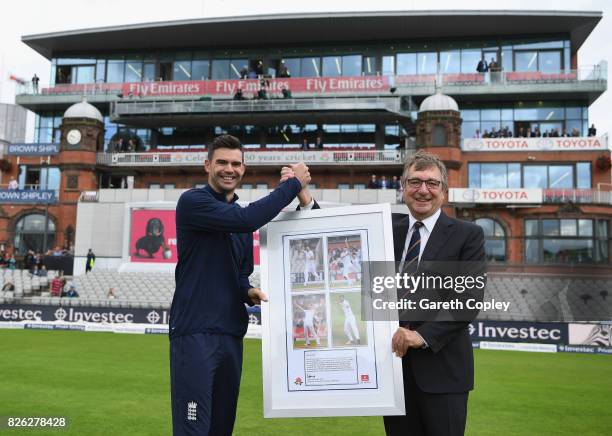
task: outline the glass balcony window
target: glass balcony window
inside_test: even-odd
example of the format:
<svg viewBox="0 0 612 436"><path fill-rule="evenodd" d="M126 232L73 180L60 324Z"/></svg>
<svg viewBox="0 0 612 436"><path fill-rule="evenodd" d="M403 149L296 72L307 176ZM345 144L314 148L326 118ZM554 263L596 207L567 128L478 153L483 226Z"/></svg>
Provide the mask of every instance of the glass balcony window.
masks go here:
<svg viewBox="0 0 612 436"><path fill-rule="evenodd" d="M436 52L428 52L424 53L417 53L417 74L422 75L432 74L436 74L437 72L438 61Z"/></svg>
<svg viewBox="0 0 612 436"><path fill-rule="evenodd" d="M397 56L397 75L412 75L416 74L417 69L416 62L416 53L398 53Z"/></svg>
<svg viewBox="0 0 612 436"><path fill-rule="evenodd" d="M538 67L537 58L537 51L524 51L522 52L515 52L515 71L524 72L533 72L537 71Z"/></svg>
<svg viewBox="0 0 612 436"><path fill-rule="evenodd" d="M461 69L461 53L458 49L457 51L446 51L440 53L440 69L441 73L446 74L453 74L460 73ZM475 69L477 64L474 64L474 71Z"/></svg>
<svg viewBox="0 0 612 436"><path fill-rule="evenodd" d="M307 57L301 59L301 77L317 77L321 76L320 59L319 57Z"/></svg>
<svg viewBox="0 0 612 436"><path fill-rule="evenodd" d="M593 234L594 226L594 221L590 219L553 219L547 218L540 220L525 220L525 261L535 263L539 262L562 263L591 263L608 261L608 252L607 247L609 243L607 231L609 220L598 220L597 234Z"/></svg>
<svg viewBox="0 0 612 436"><path fill-rule="evenodd" d="M142 81L143 76L142 71L142 60L127 60L125 63L125 82L138 82Z"/></svg>

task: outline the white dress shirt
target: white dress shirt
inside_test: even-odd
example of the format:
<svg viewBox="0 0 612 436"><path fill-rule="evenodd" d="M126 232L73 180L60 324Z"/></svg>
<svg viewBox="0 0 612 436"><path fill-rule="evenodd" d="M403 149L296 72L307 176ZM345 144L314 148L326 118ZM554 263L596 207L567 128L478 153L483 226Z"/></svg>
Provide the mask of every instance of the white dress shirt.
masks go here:
<svg viewBox="0 0 612 436"><path fill-rule="evenodd" d="M420 221L424 224L420 229L420 249L418 262L420 262L422 256L429 238L438 219L441 213L441 209L439 209L434 214ZM403 268L412 235L415 229L414 225L418 220L413 217L409 210L409 230L406 237L405 244L401 259L400 267L399 271L403 271ZM413 331L423 342L422 348L429 348L427 341L417 331Z"/></svg>
<svg viewBox="0 0 612 436"><path fill-rule="evenodd" d="M420 262L422 256L429 238L438 219L441 213L441 209L439 209L434 214L420 221L424 224L420 229L420 249L418 261ZM406 237L405 244L401 259L399 271L403 271L403 268L409 247L410 240L415 229L414 225L418 220L414 218L409 211L409 230Z"/></svg>

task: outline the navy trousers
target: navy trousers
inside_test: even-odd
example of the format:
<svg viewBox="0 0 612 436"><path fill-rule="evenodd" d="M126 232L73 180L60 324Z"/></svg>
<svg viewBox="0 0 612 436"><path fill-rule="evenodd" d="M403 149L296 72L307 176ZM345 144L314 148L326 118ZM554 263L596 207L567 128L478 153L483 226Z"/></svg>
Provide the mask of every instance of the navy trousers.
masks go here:
<svg viewBox="0 0 612 436"><path fill-rule="evenodd" d="M243 354L243 345L242 338L228 335L208 333L201 333L170 338L170 359L173 435L228 436L232 434L235 419L241 374Z"/></svg>

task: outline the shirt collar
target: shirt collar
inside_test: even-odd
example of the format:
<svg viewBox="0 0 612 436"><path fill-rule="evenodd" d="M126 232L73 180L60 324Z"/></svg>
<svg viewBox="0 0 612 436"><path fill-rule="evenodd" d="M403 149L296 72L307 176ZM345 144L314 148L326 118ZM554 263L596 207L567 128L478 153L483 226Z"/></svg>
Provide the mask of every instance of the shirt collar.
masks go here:
<svg viewBox="0 0 612 436"><path fill-rule="evenodd" d="M426 229L431 234L436 223L441 213L441 209L438 209L434 214L422 220L421 221ZM413 227L413 226L417 221L411 214L409 210L409 232Z"/></svg>
<svg viewBox="0 0 612 436"><path fill-rule="evenodd" d="M206 185L204 189L211 193L213 197L220 201L226 202L227 200L226 196L225 194L216 192L210 185ZM229 202L229 203L233 203L237 201L239 198L235 192L233 197Z"/></svg>

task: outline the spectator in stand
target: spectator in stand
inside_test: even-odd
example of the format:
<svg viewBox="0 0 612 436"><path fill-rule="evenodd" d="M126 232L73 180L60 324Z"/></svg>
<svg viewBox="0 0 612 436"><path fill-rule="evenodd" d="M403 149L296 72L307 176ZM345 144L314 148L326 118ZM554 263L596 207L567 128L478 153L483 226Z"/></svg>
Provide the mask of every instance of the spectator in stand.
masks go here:
<svg viewBox="0 0 612 436"><path fill-rule="evenodd" d="M15 286L14 285L11 281L6 281L2 288L3 293L4 292L11 292L15 290Z"/></svg>
<svg viewBox="0 0 612 436"><path fill-rule="evenodd" d="M38 276L42 277L46 277L48 276L48 272L46 266L44 265L42 265L40 269L38 271Z"/></svg>
<svg viewBox="0 0 612 436"><path fill-rule="evenodd" d="M267 91L265 85L261 85L257 93L257 94L256 98L260 100L267 100L268 98Z"/></svg>
<svg viewBox="0 0 612 436"><path fill-rule="evenodd" d="M247 76L248 79L257 79L257 75L255 71L253 69L249 68Z"/></svg>
<svg viewBox="0 0 612 436"><path fill-rule="evenodd" d="M481 138L481 133L479 129L476 129L475 134L474 132L473 138Z"/></svg>
<svg viewBox="0 0 612 436"><path fill-rule="evenodd" d="M392 181L390 182L389 189L392 189L399 190L401 187L398 177L395 175L393 176L392 177Z"/></svg>
<svg viewBox="0 0 612 436"><path fill-rule="evenodd" d="M33 272L37 263L37 261L35 253L31 250L30 249L24 260L26 267L26 269L30 271L30 273L34 273Z"/></svg>
<svg viewBox="0 0 612 436"><path fill-rule="evenodd" d="M9 190L15 190L19 189L19 184L15 178L13 177L12 177L9 182L8 187Z"/></svg>
<svg viewBox="0 0 612 436"><path fill-rule="evenodd" d="M291 76L290 72L287 67L284 61L285 60L281 60L279 67L279 72L278 77L283 78L290 78Z"/></svg>
<svg viewBox="0 0 612 436"><path fill-rule="evenodd" d="M380 189L380 185L375 174L373 174L372 173L371 178L367 186L368 189Z"/></svg>
<svg viewBox="0 0 612 436"><path fill-rule="evenodd" d="M389 187L389 183L387 180L385 175L382 175L379 183L380 187L380 189L388 189Z"/></svg>
<svg viewBox="0 0 612 436"><path fill-rule="evenodd" d="M315 148L318 149L322 149L324 148L323 145L322 137L321 136L317 136L315 140Z"/></svg>
<svg viewBox="0 0 612 436"><path fill-rule="evenodd" d="M8 256L5 252L1 252L3 253L0 253L0 268L5 268L7 264L8 260Z"/></svg>
<svg viewBox="0 0 612 436"><path fill-rule="evenodd" d="M71 298L75 298L79 297L79 295L76 289L74 282L70 282L69 286L68 284L68 289L66 293L66 297Z"/></svg>
<svg viewBox="0 0 612 436"><path fill-rule="evenodd" d="M107 294L107 298L110 299L115 299L117 297L116 294L115 289L112 287L111 286L108 290Z"/></svg>
<svg viewBox="0 0 612 436"><path fill-rule="evenodd" d="M63 286L62 279L58 276L51 281L50 292L52 296L60 296Z"/></svg>
<svg viewBox="0 0 612 436"><path fill-rule="evenodd" d="M579 137L580 135L580 133L577 128L573 128L571 134L572 137Z"/></svg>
<svg viewBox="0 0 612 436"><path fill-rule="evenodd" d="M563 128L562 132L561 137L570 137L570 135L568 131L567 132L567 128Z"/></svg>
<svg viewBox="0 0 612 436"><path fill-rule="evenodd" d="M245 100L245 98L243 94L242 88L238 88L235 93L233 99L236 100L240 101L241 100Z"/></svg>
<svg viewBox="0 0 612 436"><path fill-rule="evenodd" d="M264 68L263 61L259 60L256 65L255 70L256 75L259 76L263 76L264 74Z"/></svg>
<svg viewBox="0 0 612 436"><path fill-rule="evenodd" d="M524 128L522 126L518 128L517 137L519 138L524 138L525 136Z"/></svg>
<svg viewBox="0 0 612 436"><path fill-rule="evenodd" d="M39 274L39 270L37 265L35 265L33 269L33 270L30 271L30 274L33 276L38 276Z"/></svg>
<svg viewBox="0 0 612 436"><path fill-rule="evenodd" d="M58 246L56 246L53 251L52 255L55 256L62 256L62 251L60 247Z"/></svg>
<svg viewBox="0 0 612 436"><path fill-rule="evenodd" d="M491 60L489 63L489 70L491 77L491 82L499 82L501 78L500 76L501 68L497 62L494 58L491 58Z"/></svg>
<svg viewBox="0 0 612 436"><path fill-rule="evenodd" d="M86 265L85 270L86 274L90 271L91 271L94 265L96 257L91 247L88 251L86 261Z"/></svg>
<svg viewBox="0 0 612 436"><path fill-rule="evenodd" d="M37 253L39 254L36 254L36 265L38 268L39 271L41 269L43 265L43 261L44 259L42 254L41 253Z"/></svg>
<svg viewBox="0 0 612 436"><path fill-rule="evenodd" d="M494 58L491 58L491 60L489 63L488 67L490 72L494 73L500 71L498 64Z"/></svg>
<svg viewBox="0 0 612 436"><path fill-rule="evenodd" d="M240 79L246 79L248 78L249 70L247 65L244 65L242 69L241 69L239 73L240 75Z"/></svg>
<svg viewBox="0 0 612 436"><path fill-rule="evenodd" d="M489 69L489 67L484 56L484 54L481 59L478 63L477 66L476 71L480 73L486 73Z"/></svg>
<svg viewBox="0 0 612 436"><path fill-rule="evenodd" d="M539 127L536 127L535 131L533 136L536 137L542 137L542 135L541 131Z"/></svg>
<svg viewBox="0 0 612 436"><path fill-rule="evenodd" d="M16 260L13 254L12 253L7 263L7 268L10 270L15 270L16 268Z"/></svg>
<svg viewBox="0 0 612 436"><path fill-rule="evenodd" d="M307 138L303 138L301 149L304 150L309 150L310 146Z"/></svg>
<svg viewBox="0 0 612 436"><path fill-rule="evenodd" d="M32 250L28 250L26 254L23 258L23 269L29 269L30 265L30 259L33 255L33 254Z"/></svg>
<svg viewBox="0 0 612 436"><path fill-rule="evenodd" d="M555 129L552 129L550 136L553 137L560 137L559 131L558 128L553 128Z"/></svg>
<svg viewBox="0 0 612 436"><path fill-rule="evenodd" d="M490 135L491 138L498 138L500 136L498 131L497 131L496 127L492 127Z"/></svg>
<svg viewBox="0 0 612 436"><path fill-rule="evenodd" d="M283 98L286 99L290 99L292 98L292 94L290 90L283 86L281 90Z"/></svg>
<svg viewBox="0 0 612 436"><path fill-rule="evenodd" d="M490 136L490 132L489 134L488 130L485 129L485 130L482 136L484 138L489 138Z"/></svg>
<svg viewBox="0 0 612 436"><path fill-rule="evenodd" d="M596 136L597 130L594 125L593 123L590 128L588 130L588 136L591 137L592 137Z"/></svg>
<svg viewBox="0 0 612 436"><path fill-rule="evenodd" d="M34 75L31 80L32 80L33 93L38 94L39 90L39 78L35 73Z"/></svg>

